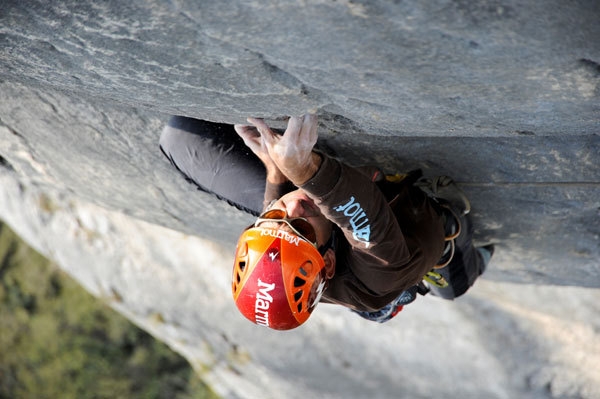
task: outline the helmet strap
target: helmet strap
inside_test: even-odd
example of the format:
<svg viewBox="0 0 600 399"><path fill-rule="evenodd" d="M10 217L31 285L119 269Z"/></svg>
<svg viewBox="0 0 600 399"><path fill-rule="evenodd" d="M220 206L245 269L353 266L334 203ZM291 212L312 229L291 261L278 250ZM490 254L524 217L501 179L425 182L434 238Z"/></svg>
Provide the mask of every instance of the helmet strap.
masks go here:
<svg viewBox="0 0 600 399"><path fill-rule="evenodd" d="M327 251L330 248L335 252L337 245L336 235L336 231L335 226L332 230L331 234L327 242L318 248L319 253L320 253L322 257Z"/></svg>

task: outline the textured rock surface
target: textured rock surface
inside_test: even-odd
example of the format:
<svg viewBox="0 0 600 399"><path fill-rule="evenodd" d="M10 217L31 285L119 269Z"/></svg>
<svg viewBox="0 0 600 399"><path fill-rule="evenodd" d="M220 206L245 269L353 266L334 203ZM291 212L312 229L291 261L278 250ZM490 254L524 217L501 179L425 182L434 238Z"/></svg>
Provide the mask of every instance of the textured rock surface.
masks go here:
<svg viewBox="0 0 600 399"><path fill-rule="evenodd" d="M595 0L521 2L514 0L405 2L381 1L274 1L266 4L233 0L214 2L149 1L140 3L67 1L49 6L46 1L4 1L2 9L2 74L37 85L44 84L141 107L228 122L243 121L249 113L275 118L316 108L331 119L326 125L376 134L434 136L447 135L510 136L517 132L532 132L539 135L589 133L598 127L598 79L600 60L600 27L597 22L600 7Z"/></svg>
<svg viewBox="0 0 600 399"><path fill-rule="evenodd" d="M375 163L394 171L421 167L427 174L448 173L457 177L472 201L478 243L494 242L512 262L489 270L489 278L513 282L600 287L600 281L600 136L596 134L554 137L521 136L510 138L474 138L452 137L444 138L384 137L328 133L324 131L328 144L350 163ZM67 190L86 200L148 221L230 245L235 241L238 233L250 220L208 195L194 191L164 160L157 147L158 135L167 116L110 102L93 100L81 95L28 87L21 84L5 82L0 84L0 118L6 127L6 162L11 163L14 150L8 143L17 142L29 151L44 175L36 178L29 166L23 166L24 179L35 179L36 184Z"/></svg>
<svg viewBox="0 0 600 399"><path fill-rule="evenodd" d="M140 3L69 1L54 4L6 1L0 11L0 216L40 250L54 258L89 289L184 353L226 396L235 397L536 397L600 397L598 342L598 311L600 279L600 46L600 4L595 1L488 1L368 2L340 1L270 2L146 2ZM187 185L158 153L157 139L168 114L175 113L228 123L241 122L249 115L263 116L277 123L287 114L297 114L314 108L320 116L322 136L343 159L354 164L374 162L391 171L420 167L429 172L455 175L472 199L478 242L496 242L498 250L487 274L470 295L450 304L425 297L387 326L365 324L342 309L321 306L308 327L288 334L274 334L240 321L228 297L230 253L239 230L250 221L245 215Z"/></svg>

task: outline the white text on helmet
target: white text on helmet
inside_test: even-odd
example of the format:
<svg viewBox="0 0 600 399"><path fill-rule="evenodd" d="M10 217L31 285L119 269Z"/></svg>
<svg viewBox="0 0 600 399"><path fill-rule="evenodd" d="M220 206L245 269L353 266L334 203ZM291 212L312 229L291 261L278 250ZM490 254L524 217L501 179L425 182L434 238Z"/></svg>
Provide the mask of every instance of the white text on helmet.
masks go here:
<svg viewBox="0 0 600 399"><path fill-rule="evenodd" d="M271 237L283 239L294 245L298 246L300 241L300 239L298 236L294 235L282 230L265 229L261 229L261 236L271 236Z"/></svg>
<svg viewBox="0 0 600 399"><path fill-rule="evenodd" d="M270 283L265 283L258 278L258 290L256 294L255 309L255 320L256 324L257 324L269 327L269 313L268 311L273 299L269 292L275 289L275 283L269 284Z"/></svg>

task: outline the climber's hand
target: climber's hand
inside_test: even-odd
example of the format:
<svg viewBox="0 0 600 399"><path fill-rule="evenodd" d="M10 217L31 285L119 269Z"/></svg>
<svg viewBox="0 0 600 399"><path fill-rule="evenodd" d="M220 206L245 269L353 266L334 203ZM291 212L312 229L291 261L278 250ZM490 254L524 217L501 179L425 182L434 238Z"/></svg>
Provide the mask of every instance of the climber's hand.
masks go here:
<svg viewBox="0 0 600 399"><path fill-rule="evenodd" d="M287 128L282 136L272 131L263 120L254 118L248 118L248 122L252 124L260 134L261 138L261 143L267 151L270 158L284 175L297 186L301 186L303 184L315 175L319 168L321 163L321 157L312 151L318 137L317 130L317 118L315 114L306 114L301 117L290 117Z"/></svg>
<svg viewBox="0 0 600 399"><path fill-rule="evenodd" d="M270 183L277 184L285 183L288 179L279 169L277 165L273 161L270 156L266 147L265 141L259 132L256 127L244 125L234 125L234 129L243 140L246 145L263 163L266 169L267 179Z"/></svg>

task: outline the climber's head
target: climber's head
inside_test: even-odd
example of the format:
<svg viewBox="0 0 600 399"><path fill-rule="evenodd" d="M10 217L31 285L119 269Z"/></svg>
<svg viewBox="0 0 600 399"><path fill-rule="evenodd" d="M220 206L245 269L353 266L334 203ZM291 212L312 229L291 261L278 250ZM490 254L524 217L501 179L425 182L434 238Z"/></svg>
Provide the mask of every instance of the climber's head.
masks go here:
<svg viewBox="0 0 600 399"><path fill-rule="evenodd" d="M301 192L296 191L286 195L271 205L270 209L261 215L254 224L243 232L238 242L233 270L232 289L235 303L242 314L254 323L280 330L292 329L304 323L313 311L327 285L327 280L333 276L335 268L334 237L332 233L332 226L307 196Z"/></svg>

